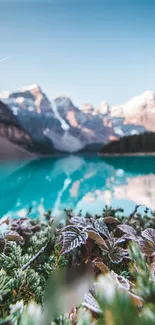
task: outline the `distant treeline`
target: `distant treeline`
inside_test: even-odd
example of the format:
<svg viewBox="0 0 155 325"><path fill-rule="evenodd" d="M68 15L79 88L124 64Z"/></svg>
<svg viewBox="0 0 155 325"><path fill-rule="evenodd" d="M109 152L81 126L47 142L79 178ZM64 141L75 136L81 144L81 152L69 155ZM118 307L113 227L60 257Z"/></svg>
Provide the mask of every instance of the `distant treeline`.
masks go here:
<svg viewBox="0 0 155 325"><path fill-rule="evenodd" d="M103 147L102 149L102 153L115 154L132 153L155 152L155 133L153 132L147 132L137 135L127 136L123 137L118 140L111 142Z"/></svg>

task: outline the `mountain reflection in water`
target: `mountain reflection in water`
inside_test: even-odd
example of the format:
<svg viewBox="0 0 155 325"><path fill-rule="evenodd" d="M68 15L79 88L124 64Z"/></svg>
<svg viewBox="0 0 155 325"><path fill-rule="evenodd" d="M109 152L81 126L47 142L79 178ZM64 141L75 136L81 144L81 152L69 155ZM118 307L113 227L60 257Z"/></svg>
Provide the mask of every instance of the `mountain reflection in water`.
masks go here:
<svg viewBox="0 0 155 325"><path fill-rule="evenodd" d="M155 157L109 157L103 158L95 156L96 157L74 156L55 157L30 161L0 163L0 217L7 215L14 217L24 216L29 208L32 207L31 217L35 217L41 214L43 215L45 210L52 209L53 215L58 213L66 208L72 208L77 212L82 209L84 215L87 212L95 214L100 214L106 204L115 207L120 207L124 208L126 214L130 213L136 204L143 204L155 211Z"/></svg>

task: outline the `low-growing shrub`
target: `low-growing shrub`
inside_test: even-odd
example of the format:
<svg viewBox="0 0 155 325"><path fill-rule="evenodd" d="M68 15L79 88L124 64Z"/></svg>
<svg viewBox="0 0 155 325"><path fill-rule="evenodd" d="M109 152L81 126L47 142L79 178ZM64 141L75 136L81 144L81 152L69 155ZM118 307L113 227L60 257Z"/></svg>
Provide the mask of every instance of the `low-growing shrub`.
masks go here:
<svg viewBox="0 0 155 325"><path fill-rule="evenodd" d="M122 209L114 209L105 207L101 216L86 215L84 219L80 214L75 216L72 210L66 210L65 223L52 217L49 212L45 217L45 222L26 218L17 219L1 218L0 223L0 313L1 324L13 325L17 324L38 325L46 306L45 295L47 280L59 270L64 270L68 266L68 279L62 271L60 283L53 283L48 289L52 296L57 298L55 303L51 305L51 319L49 324L75 324L82 325L86 324L121 325L137 324L144 325L155 323L155 221L155 216L153 212L149 214L147 207L143 216L138 213L138 205L128 217L123 215ZM74 292L74 306L61 316L61 309L60 296L64 294L64 287L67 295L71 284L86 275L90 266L93 271L94 282L86 293L81 302L77 304L76 292ZM52 314L52 306L56 309L59 304L59 312ZM78 271L73 272L73 267L79 267ZM62 281L63 273L65 278ZM66 281L66 287L63 286Z"/></svg>

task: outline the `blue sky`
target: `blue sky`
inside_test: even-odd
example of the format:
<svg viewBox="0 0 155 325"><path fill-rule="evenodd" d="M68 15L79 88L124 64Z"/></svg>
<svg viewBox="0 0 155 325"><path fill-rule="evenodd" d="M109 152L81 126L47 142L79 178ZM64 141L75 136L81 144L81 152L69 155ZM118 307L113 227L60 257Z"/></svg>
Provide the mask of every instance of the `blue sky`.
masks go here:
<svg viewBox="0 0 155 325"><path fill-rule="evenodd" d="M71 97L74 103L78 105L87 102L98 105L100 101L105 99L112 105L121 103L133 96L139 94L148 89L155 90L155 0L62 0L40 1L34 0L30 1L0 0L0 60L4 57L9 57L4 61L0 63L0 90L15 90L32 83L38 83L50 98L64 94Z"/></svg>

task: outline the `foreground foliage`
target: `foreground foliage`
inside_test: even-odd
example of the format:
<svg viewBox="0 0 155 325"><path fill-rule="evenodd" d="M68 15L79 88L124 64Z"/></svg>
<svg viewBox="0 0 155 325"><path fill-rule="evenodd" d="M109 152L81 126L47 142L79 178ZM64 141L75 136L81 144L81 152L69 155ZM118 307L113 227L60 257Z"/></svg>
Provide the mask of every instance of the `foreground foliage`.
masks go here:
<svg viewBox="0 0 155 325"><path fill-rule="evenodd" d="M45 222L24 218L13 220L6 218L0 219L0 314L1 324L23 324L38 325L43 311L46 306L44 299L47 280L58 270L63 270L68 266L69 277L73 273L73 279L69 283L79 277L79 270L72 273L72 267L81 265L82 275L86 272L84 265L92 266L94 282L86 293L81 302L76 305L71 305L64 315L60 316L61 312L51 314L51 324L82 325L87 324L121 325L135 324L146 325L155 323L155 213L150 214L146 208L144 216L139 215L137 205L129 217L123 216L123 210L105 207L102 215L93 217L87 214L84 219L80 214L75 216L72 210L66 210L66 219L61 222L52 217L50 211L45 217ZM60 311L62 306L59 300L62 293L59 281L54 289L55 277L49 293L54 296L50 309L56 300ZM59 293L55 292L59 287ZM62 278L63 272L58 279ZM67 281L65 277L63 284ZM75 299L75 304L79 301ZM47 324L42 321L42 325ZM76 296L76 290L73 295Z"/></svg>

